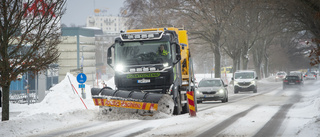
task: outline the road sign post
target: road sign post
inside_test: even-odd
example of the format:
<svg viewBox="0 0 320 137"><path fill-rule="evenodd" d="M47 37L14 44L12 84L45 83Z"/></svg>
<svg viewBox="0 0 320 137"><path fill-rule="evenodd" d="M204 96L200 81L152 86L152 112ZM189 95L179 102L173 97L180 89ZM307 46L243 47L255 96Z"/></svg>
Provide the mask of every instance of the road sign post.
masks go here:
<svg viewBox="0 0 320 137"><path fill-rule="evenodd" d="M87 80L87 76L83 73L79 73L77 76L77 80L80 84L79 83L79 88L83 89L82 90L82 98L85 99L86 99L86 96L84 88L85 88L85 84L84 84L86 81Z"/></svg>

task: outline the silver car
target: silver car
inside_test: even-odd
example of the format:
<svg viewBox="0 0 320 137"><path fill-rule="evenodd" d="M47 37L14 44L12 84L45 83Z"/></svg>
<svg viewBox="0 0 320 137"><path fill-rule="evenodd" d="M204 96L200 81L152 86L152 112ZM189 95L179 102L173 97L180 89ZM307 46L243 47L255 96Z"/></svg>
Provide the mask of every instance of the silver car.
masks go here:
<svg viewBox="0 0 320 137"><path fill-rule="evenodd" d="M210 79L202 79L199 83L197 88L196 89L196 95L197 101L198 103L202 103L202 101L220 101L223 103L228 102L228 91L226 87L229 85L225 84L224 83L220 78L212 78Z"/></svg>
<svg viewBox="0 0 320 137"><path fill-rule="evenodd" d="M305 79L308 79L306 80L310 79L317 80L317 74L314 72L309 72L305 73L305 77L304 75Z"/></svg>

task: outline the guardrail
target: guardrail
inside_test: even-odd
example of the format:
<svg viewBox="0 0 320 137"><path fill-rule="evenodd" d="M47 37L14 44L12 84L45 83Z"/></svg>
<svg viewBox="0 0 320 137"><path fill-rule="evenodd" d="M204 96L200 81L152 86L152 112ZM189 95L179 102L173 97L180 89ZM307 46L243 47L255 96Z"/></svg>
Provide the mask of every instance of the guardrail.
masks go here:
<svg viewBox="0 0 320 137"><path fill-rule="evenodd" d="M29 94L26 90L14 90L10 91L9 97L9 101L12 103L26 104L27 103L37 103L38 99L38 96L36 90L29 90Z"/></svg>

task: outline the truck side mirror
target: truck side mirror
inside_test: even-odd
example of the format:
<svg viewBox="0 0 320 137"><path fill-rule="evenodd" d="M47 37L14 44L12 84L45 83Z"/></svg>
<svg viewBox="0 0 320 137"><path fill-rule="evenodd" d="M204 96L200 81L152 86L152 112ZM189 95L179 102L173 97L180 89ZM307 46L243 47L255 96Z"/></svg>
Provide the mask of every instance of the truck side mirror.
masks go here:
<svg viewBox="0 0 320 137"><path fill-rule="evenodd" d="M111 67L113 68L112 64L111 66L112 62L112 48L114 48L114 45L112 45L112 46L108 48L107 55L107 64Z"/></svg>
<svg viewBox="0 0 320 137"><path fill-rule="evenodd" d="M176 43L176 53L179 54L180 54L181 50L180 52L180 45L177 45Z"/></svg>
<svg viewBox="0 0 320 137"><path fill-rule="evenodd" d="M178 61L182 60L181 59L181 55L176 55L177 62Z"/></svg>

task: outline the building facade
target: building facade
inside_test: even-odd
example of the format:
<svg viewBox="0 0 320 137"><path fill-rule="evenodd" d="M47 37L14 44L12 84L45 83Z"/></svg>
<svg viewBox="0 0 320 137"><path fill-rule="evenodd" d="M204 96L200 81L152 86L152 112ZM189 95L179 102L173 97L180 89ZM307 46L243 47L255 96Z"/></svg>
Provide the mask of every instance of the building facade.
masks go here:
<svg viewBox="0 0 320 137"><path fill-rule="evenodd" d="M62 29L62 42L58 46L60 55L58 63L59 67L59 82L63 80L68 72L73 74L75 77L82 69L84 74L86 74L87 78L86 84L94 85L96 78L96 55L95 36L103 34L101 29L97 28L92 28L72 27L66 27Z"/></svg>
<svg viewBox="0 0 320 137"><path fill-rule="evenodd" d="M89 16L87 19L86 27L94 27L101 28L103 32L104 33L119 34L121 30L127 30L127 27L125 23L126 22L126 18L117 16L109 16L101 15L98 15L94 16Z"/></svg>

